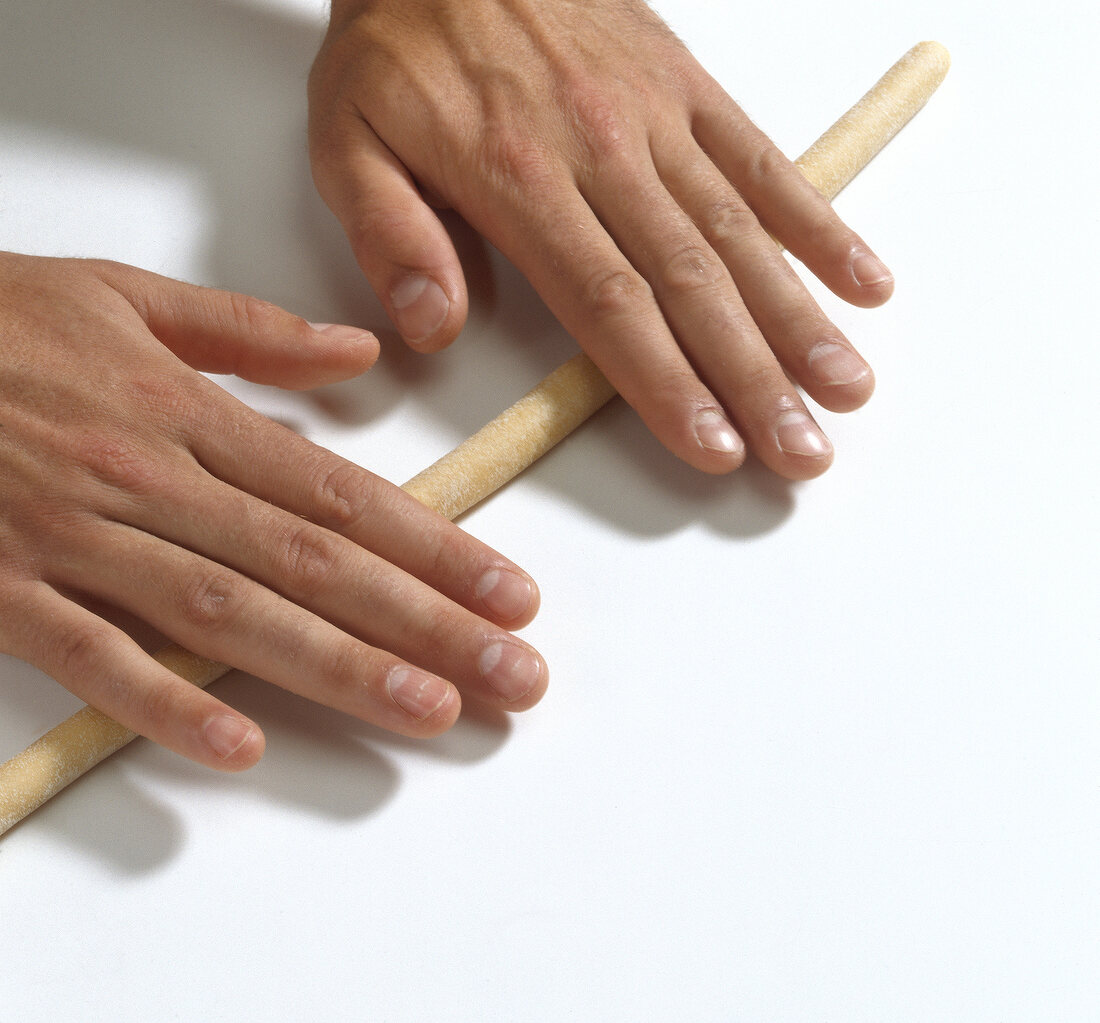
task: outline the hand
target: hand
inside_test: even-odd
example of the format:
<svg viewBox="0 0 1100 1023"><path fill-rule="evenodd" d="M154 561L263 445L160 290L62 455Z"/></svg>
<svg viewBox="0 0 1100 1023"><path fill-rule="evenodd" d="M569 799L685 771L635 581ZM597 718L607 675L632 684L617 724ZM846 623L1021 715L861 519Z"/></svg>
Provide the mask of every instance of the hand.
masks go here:
<svg viewBox="0 0 1100 1023"><path fill-rule="evenodd" d="M235 374L259 382L300 389L355 375L374 363L376 339L354 328L310 324L260 300L183 284L116 263L0 256L0 649L27 660L124 725L208 766L238 770L260 759L265 741L257 725L155 663L125 634L86 608L87 597L130 612L187 648L394 731L418 737L439 733L456 721L461 691L515 711L534 705L546 687L546 667L533 649L504 630L526 624L537 610L537 591L529 576L403 492L249 409L196 370Z"/></svg>
<svg viewBox="0 0 1100 1023"><path fill-rule="evenodd" d="M870 368L815 304L768 234L780 240L840 297L863 307L885 302L893 287L888 271L640 0L333 0L331 25L310 77L310 140L315 182L347 232L359 263L406 341L423 351L438 349L453 340L465 319L468 299L454 247L428 203L453 207L522 270L555 314L664 444L704 472L729 472L745 458L745 441L775 471L794 480L813 477L829 466L833 452L788 376L830 411L860 407L874 388Z"/></svg>

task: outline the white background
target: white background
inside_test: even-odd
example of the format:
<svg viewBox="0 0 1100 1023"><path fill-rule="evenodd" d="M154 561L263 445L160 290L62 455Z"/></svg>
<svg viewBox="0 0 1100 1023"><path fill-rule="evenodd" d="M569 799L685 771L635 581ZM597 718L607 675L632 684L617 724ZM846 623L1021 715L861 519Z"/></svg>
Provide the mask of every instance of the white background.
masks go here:
<svg viewBox="0 0 1100 1023"><path fill-rule="evenodd" d="M821 301L875 365L879 390L865 411L821 418L839 450L833 470L817 482L789 486L753 465L727 479L706 478L674 462L617 403L462 524L530 569L543 589L543 612L525 634L549 659L553 685L542 705L520 718L472 717L428 744L396 739L236 674L215 691L262 722L270 743L263 764L245 776L219 777L139 740L0 839L0 1022L91 1020L1066 1021L1100 1020L1097 521L1096 126L1095 8L1087 3L758 4L665 0L658 6L703 62L783 148L795 156L915 41L936 37L952 50L955 65L939 94L839 200L838 209L882 254L899 281L893 302L873 312ZM186 279L256 293L314 319L383 324L334 221L310 187L304 144L304 78L324 21L321 0L242 4L209 0L40 0L6 4L0 18L0 245L20 251L112 257ZM400 483L527 390L575 349L515 272L489 256L469 329L449 353L422 359L392 344L366 378L309 397L232 384L254 406ZM0 759L15 753L76 707L68 693L27 665L0 656Z"/></svg>

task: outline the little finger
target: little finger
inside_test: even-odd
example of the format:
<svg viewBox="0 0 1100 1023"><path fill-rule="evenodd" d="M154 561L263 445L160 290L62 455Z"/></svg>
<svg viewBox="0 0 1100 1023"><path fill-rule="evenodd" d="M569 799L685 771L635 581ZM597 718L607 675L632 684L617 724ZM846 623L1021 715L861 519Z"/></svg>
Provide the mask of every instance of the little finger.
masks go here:
<svg viewBox="0 0 1100 1023"><path fill-rule="evenodd" d="M39 625L21 631L19 640L4 643L12 653L41 669L83 700L132 731L142 735L190 759L219 770L236 771L251 767L263 756L265 741L258 725L158 663L126 634L41 581L22 585L18 594L21 618Z"/></svg>

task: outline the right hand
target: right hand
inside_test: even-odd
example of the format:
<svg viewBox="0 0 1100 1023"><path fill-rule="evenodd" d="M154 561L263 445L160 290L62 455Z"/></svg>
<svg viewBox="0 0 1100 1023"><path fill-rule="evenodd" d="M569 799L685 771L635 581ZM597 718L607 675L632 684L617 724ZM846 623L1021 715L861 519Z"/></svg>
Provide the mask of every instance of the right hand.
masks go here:
<svg viewBox="0 0 1100 1023"><path fill-rule="evenodd" d="M860 306L878 306L890 296L893 280L878 258L706 72L643 0L333 0L331 24L310 76L310 134L313 175L321 194L342 222L359 262L402 335L419 351L435 351L454 339L466 315L466 291L455 247L429 205L449 205L515 264L618 391L668 449L701 470L720 474L740 466L750 447L769 468L789 479L809 479L827 470L834 453L795 384L826 409L843 413L861 406L874 390L872 369L822 311L768 234L776 236L841 298Z"/></svg>
<svg viewBox="0 0 1100 1023"><path fill-rule="evenodd" d="M249 767L261 757L265 740L256 724L161 666L126 634L83 606L84 597L129 611L184 647L390 730L417 737L441 733L457 720L461 692L510 710L526 710L540 699L547 682L546 665L532 648L506 631L527 624L537 609L538 589L523 571L396 487L258 414L198 372L233 373L256 382L303 389L356 375L374 363L378 345L370 334L345 326L312 326L283 310L253 298L175 282L138 269L109 262L0 256L0 650L25 659L122 724L196 761L227 771Z"/></svg>

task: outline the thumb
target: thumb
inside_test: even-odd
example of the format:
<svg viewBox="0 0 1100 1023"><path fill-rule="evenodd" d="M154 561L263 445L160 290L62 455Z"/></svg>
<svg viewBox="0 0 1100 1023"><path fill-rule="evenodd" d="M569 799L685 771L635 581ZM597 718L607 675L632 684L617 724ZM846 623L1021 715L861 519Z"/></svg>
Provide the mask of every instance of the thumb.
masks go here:
<svg viewBox="0 0 1100 1023"><path fill-rule="evenodd" d="M318 191L343 225L357 261L403 339L419 351L437 351L452 342L465 322L469 300L457 253L445 227L427 203L406 168L365 122L357 122L354 136L316 132L310 142L313 174Z"/></svg>
<svg viewBox="0 0 1100 1023"><path fill-rule="evenodd" d="M372 367L380 349L374 335L360 328L331 324L311 324L273 304L250 296L184 283L131 267L111 263L103 269L105 281L126 297L143 318L151 333L177 356L197 370L219 374L233 374L249 381L292 389L307 389L354 377Z"/></svg>

